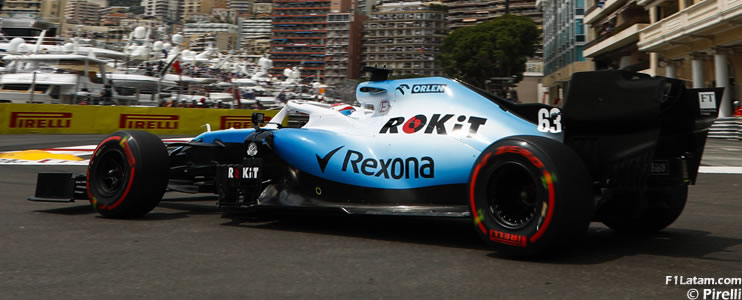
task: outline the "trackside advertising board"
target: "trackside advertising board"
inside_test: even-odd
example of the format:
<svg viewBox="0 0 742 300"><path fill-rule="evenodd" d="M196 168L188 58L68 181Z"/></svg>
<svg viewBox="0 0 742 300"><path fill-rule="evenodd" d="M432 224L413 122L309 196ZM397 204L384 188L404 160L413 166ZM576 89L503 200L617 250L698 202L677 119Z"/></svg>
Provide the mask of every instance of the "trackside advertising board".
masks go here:
<svg viewBox="0 0 742 300"><path fill-rule="evenodd" d="M278 110L268 111L229 109L177 108L147 107L105 106L92 106L49 104L6 104L0 104L0 134L27 134L31 133L48 134L107 134L120 130L133 129L147 131L156 134L198 134L206 131L205 124L209 124L212 130L235 128L252 128L251 118L252 112L263 112L267 122L276 114Z"/></svg>

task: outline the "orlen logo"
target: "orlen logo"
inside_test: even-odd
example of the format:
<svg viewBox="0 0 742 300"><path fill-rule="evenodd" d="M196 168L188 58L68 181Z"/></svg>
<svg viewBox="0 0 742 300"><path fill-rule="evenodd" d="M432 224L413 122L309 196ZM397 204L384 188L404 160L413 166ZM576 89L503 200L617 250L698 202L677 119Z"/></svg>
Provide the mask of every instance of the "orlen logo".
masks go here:
<svg viewBox="0 0 742 300"><path fill-rule="evenodd" d="M412 86L412 93L443 93L445 90L446 85L444 84L417 84Z"/></svg>
<svg viewBox="0 0 742 300"><path fill-rule="evenodd" d="M420 93L441 93L445 92L446 84L414 84L411 89L407 84L402 84L396 88L403 95L405 94L405 90L411 90L413 94Z"/></svg>
<svg viewBox="0 0 742 300"><path fill-rule="evenodd" d="M68 112L11 112L9 127L12 128L70 128L71 124L72 113Z"/></svg>
<svg viewBox="0 0 742 300"><path fill-rule="evenodd" d="M220 116L220 129L226 129L233 128L237 129L244 128L252 128L252 123L251 116ZM271 116L265 116L264 119L267 122L271 120ZM264 127L264 123L259 125Z"/></svg>
<svg viewBox="0 0 742 300"><path fill-rule="evenodd" d="M440 115L442 114L434 114L429 118L424 115L420 114L406 120L406 122L404 117L396 117L389 119L379 132L381 134L397 134L399 131L398 127L401 125L402 131L407 134L412 134L422 130L426 134L437 134L444 135L448 134L446 123L455 116L452 114ZM456 118L456 124L455 122L450 131L455 132L463 130L467 127L469 137L476 134L480 126L485 124L488 119L478 117L461 115Z"/></svg>
<svg viewBox="0 0 742 300"><path fill-rule="evenodd" d="M119 128L124 129L178 129L178 125L179 115L160 115L138 114L121 114L120 119Z"/></svg>

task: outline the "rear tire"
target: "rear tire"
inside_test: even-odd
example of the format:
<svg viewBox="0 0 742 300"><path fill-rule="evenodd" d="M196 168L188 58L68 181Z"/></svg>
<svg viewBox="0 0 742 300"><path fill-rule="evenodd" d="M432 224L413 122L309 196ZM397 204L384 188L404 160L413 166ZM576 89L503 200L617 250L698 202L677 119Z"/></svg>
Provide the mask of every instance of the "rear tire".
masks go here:
<svg viewBox="0 0 742 300"><path fill-rule="evenodd" d="M571 148L555 140L532 136L517 136L498 141L481 153L472 170L469 182L470 210L475 222L475 229L484 240L498 251L509 256L523 256L545 255L581 235L588 226L594 210L594 204L592 198L592 187L587 170L581 160Z"/></svg>
<svg viewBox="0 0 742 300"><path fill-rule="evenodd" d="M638 216L607 216L603 223L611 229L620 233L639 234L651 234L663 229L672 224L681 214L687 201L688 191L688 184L679 184L681 185L669 186L650 187L644 193L644 198L645 196L651 205L641 211Z"/></svg>
<svg viewBox="0 0 742 300"><path fill-rule="evenodd" d="M168 152L160 138L150 133L138 131L119 131L109 136L98 145L90 160L88 168L87 185L90 201L93 207L103 216L113 218L135 218L143 216L152 210L160 201L165 191L168 181Z"/></svg>

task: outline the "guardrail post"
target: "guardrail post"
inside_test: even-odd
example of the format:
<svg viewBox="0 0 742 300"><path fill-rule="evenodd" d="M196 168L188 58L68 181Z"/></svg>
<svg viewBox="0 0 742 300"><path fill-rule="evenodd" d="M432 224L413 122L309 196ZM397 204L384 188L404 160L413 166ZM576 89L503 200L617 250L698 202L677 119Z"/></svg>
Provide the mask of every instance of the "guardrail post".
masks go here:
<svg viewBox="0 0 742 300"><path fill-rule="evenodd" d="M33 103L34 98L35 94L35 84L37 73L35 70L33 73L32 82L30 88L31 95L30 96L29 103Z"/></svg>

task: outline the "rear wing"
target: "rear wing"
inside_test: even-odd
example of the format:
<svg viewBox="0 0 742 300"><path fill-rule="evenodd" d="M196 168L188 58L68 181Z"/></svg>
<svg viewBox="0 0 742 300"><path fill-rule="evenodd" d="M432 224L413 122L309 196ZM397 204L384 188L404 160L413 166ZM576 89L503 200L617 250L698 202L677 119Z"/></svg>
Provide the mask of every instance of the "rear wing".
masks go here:
<svg viewBox="0 0 742 300"><path fill-rule="evenodd" d="M608 187L634 187L646 185L649 175L659 174L668 175L653 184L673 184L683 180L694 184L709 128L717 116L723 90L719 88L688 89L682 80L663 77L651 77L645 74L614 70L582 72L573 74L562 115L565 135L565 143L573 148L584 160L594 181Z"/></svg>

